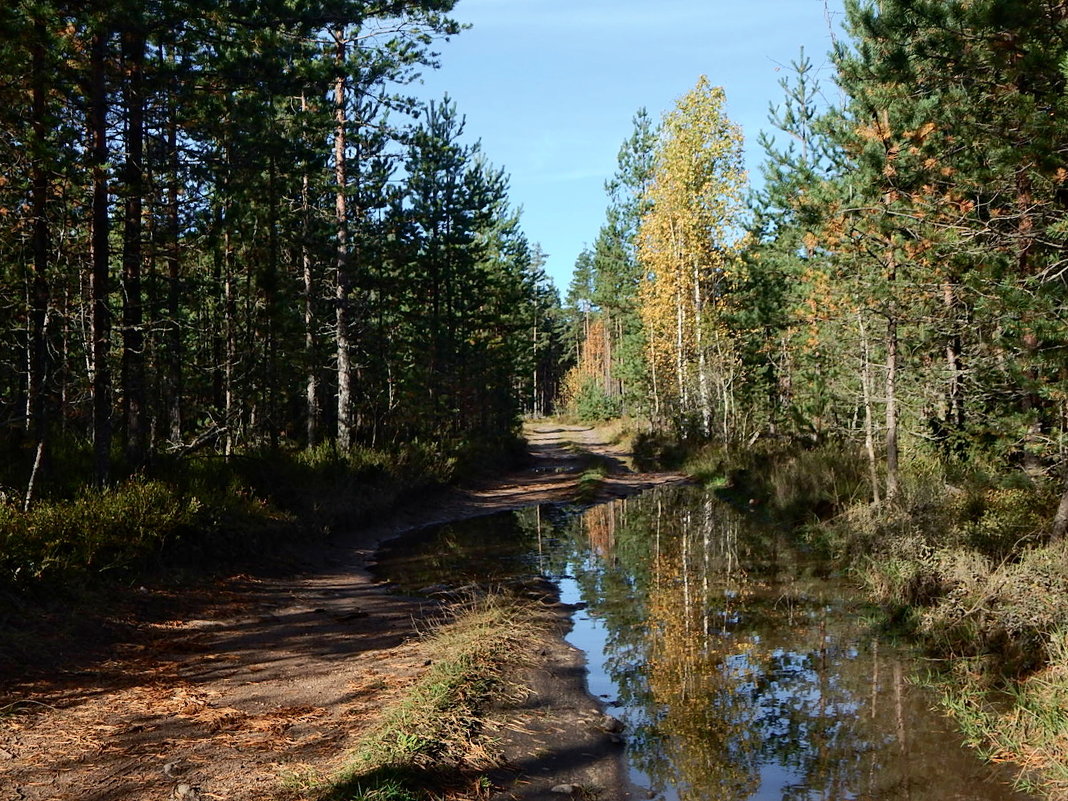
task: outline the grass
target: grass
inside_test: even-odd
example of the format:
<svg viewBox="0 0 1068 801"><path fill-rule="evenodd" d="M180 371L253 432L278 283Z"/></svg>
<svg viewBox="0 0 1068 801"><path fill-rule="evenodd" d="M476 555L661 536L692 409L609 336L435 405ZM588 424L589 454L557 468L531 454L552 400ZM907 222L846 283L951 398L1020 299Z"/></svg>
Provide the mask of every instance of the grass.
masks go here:
<svg viewBox="0 0 1068 801"><path fill-rule="evenodd" d="M1037 796L1068 798L1068 543L1048 543L1047 527L1056 505L1056 489L1040 482L1022 483L1012 476L999 481L980 475L965 477L952 486L934 472L909 474L904 495L894 506L854 503L819 530L825 544L847 566L886 612L882 624L908 636L939 668L929 679L968 741L987 760L1018 765L1020 788Z"/></svg>
<svg viewBox="0 0 1068 801"><path fill-rule="evenodd" d="M331 780L307 787L300 797L322 801L419 801L448 797L485 798L490 788L484 773L498 762L492 743L483 730L483 710L492 700L518 690L506 678L515 669L532 640L545 631L531 610L511 600L493 597L472 602L455 617L426 635L426 651L430 664L425 673L384 714L353 751L348 767Z"/></svg>
<svg viewBox="0 0 1068 801"><path fill-rule="evenodd" d="M1068 793L1068 714L1068 661L1062 655L1045 668L1020 681L1010 684L1002 697L993 702L984 690L982 669L962 676L963 662L954 673L938 675L931 683L941 696L942 705L956 720L968 743L985 759L994 762L1011 762L1021 768L1016 780L1017 789L1038 796L1063 799Z"/></svg>

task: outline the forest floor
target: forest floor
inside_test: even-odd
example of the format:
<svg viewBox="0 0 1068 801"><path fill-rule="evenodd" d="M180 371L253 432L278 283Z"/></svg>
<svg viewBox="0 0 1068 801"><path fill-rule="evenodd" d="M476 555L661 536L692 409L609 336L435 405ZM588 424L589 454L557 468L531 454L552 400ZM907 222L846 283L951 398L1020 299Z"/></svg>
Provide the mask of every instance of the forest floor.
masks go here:
<svg viewBox="0 0 1068 801"><path fill-rule="evenodd" d="M342 768L346 755L387 706L416 681L429 663L420 634L442 610L434 601L398 595L376 582L367 568L381 542L424 526L574 498L591 454L603 467L592 498L598 502L684 479L682 475L633 473L624 446L612 443L605 430L540 421L525 428L532 458L523 470L478 485L436 492L374 524L308 547L267 569L180 587L140 587L80 609L23 607L12 620L0 618L0 647L18 651L15 673L0 674L0 801L152 799L271 799L300 797L309 777L330 777ZM616 738L604 731L600 707L586 692L583 656L556 636L530 643L526 675L513 677L525 688L527 697L489 722L502 757L493 798L533 801L560 797L559 785L574 785L576 796L594 791L603 799L638 798L642 792L628 785ZM569 611L549 601L563 630Z"/></svg>

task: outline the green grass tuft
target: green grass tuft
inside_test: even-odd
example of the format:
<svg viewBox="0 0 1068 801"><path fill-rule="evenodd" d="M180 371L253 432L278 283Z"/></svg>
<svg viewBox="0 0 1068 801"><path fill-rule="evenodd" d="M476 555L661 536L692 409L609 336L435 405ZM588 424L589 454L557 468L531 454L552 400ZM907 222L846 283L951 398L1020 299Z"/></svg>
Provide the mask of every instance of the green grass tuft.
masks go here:
<svg viewBox="0 0 1068 801"><path fill-rule="evenodd" d="M404 801L430 798L461 787L470 791L485 790L484 771L496 764L492 746L482 731L482 710L492 699L514 690L505 677L516 668L526 645L543 630L530 612L514 602L492 597L474 602L454 619L427 635L428 671L384 715L353 751L350 766L334 779L311 789L316 801Z"/></svg>

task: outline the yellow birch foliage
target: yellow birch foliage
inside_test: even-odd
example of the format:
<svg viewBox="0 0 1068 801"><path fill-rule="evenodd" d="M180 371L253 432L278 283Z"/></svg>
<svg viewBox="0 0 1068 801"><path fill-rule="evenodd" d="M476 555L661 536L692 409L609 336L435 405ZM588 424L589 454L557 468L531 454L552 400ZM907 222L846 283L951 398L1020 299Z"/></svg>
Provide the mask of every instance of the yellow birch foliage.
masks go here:
<svg viewBox="0 0 1068 801"><path fill-rule="evenodd" d="M607 343L607 334L603 320L597 316L589 322L577 364L568 371L564 378L560 395L560 403L574 413L575 404L584 386L593 381L603 381L604 377L609 374L610 368Z"/></svg>
<svg viewBox="0 0 1068 801"><path fill-rule="evenodd" d="M644 277L639 292L639 309L648 340L648 357L660 395L662 409L684 415L698 413L710 416L713 361L711 345L719 340L716 321L728 302L726 291L739 257L741 232L740 219L746 180L742 164L742 132L725 114L725 93L702 76L693 90L678 100L675 109L665 116L654 160L654 176L646 195L651 209L641 221L638 240L638 255Z"/></svg>

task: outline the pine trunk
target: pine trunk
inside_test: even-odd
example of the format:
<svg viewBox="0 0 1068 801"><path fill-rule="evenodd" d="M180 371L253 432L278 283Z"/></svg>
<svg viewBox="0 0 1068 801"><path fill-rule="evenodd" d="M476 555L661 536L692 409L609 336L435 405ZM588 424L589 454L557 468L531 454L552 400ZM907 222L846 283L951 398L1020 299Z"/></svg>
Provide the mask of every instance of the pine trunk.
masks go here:
<svg viewBox="0 0 1068 801"><path fill-rule="evenodd" d="M957 322L955 319L956 295L953 284L947 281L943 288L944 305L947 311L953 331L946 344L946 359L949 376L946 401L948 422L957 435L964 430L965 418L963 387L962 344Z"/></svg>
<svg viewBox="0 0 1068 801"><path fill-rule="evenodd" d="M125 450L130 467L137 468L143 465L147 456L145 416L145 345L142 297L142 237L144 130L143 70L145 42L142 35L134 31L126 31L123 35L123 59L126 75L124 98L127 109L124 222L122 264L123 308L122 320L123 346L121 367L122 405L126 439Z"/></svg>
<svg viewBox="0 0 1068 801"><path fill-rule="evenodd" d="M338 29L333 34L336 46L336 63L338 71L334 89L335 115L336 124L334 146L336 194L335 207L337 234L336 271L336 340L337 362L337 444L342 451L350 449L354 442L355 428L353 416L353 367L351 359L349 299L350 291L346 160L346 130L347 126L345 64L346 48L344 31Z"/></svg>
<svg viewBox="0 0 1068 801"><path fill-rule="evenodd" d="M302 223L302 236L300 248L303 286L303 302L304 344L306 367L306 436L308 447L318 445L321 411L319 396L319 372L317 362L317 350L315 292L315 279L313 261L310 248L311 234L311 220L310 179L306 166L302 181L301 206ZM301 115L306 115L308 110L307 97L301 94Z"/></svg>
<svg viewBox="0 0 1068 801"><path fill-rule="evenodd" d="M886 342L887 356L886 397L886 500L893 502L899 496L899 465L898 420L896 391L898 364L898 342L897 319L892 314L887 323L887 338Z"/></svg>
<svg viewBox="0 0 1068 801"><path fill-rule="evenodd" d="M105 62L107 51L107 34L102 29L94 35L91 48L89 124L92 160L92 247L90 281L91 312L90 321L94 458L94 474L97 485L105 485L110 479L110 454L112 435L111 397L111 381L108 363L111 332L109 303L109 190L107 168L109 153L107 138L107 101L105 75Z"/></svg>
<svg viewBox="0 0 1068 801"><path fill-rule="evenodd" d="M234 259L229 226L230 210L227 206L224 216L223 255L222 261L223 277L224 346L223 391L225 430L224 455L227 459L233 456L238 425L238 411L236 402L234 382L237 356L237 327L236 314L237 302L234 278Z"/></svg>
<svg viewBox="0 0 1068 801"><path fill-rule="evenodd" d="M166 399L169 435L170 440L175 443L181 442L183 435L182 401L184 389L183 358L183 347L180 322L182 285L181 280L179 187L180 183L177 134L176 104L172 96L167 126L167 149L170 172L167 189L167 247L166 260L168 281L167 304L167 342L166 369L168 386Z"/></svg>
<svg viewBox="0 0 1068 801"><path fill-rule="evenodd" d="M46 407L46 391L49 369L49 354L47 344L47 331L50 300L50 289L48 276L50 235L47 213L50 182L45 162L45 141L48 134L47 115L46 55L45 44L47 31L43 19L35 22L32 52L32 111L31 126L35 156L33 160L31 202L33 219L32 240L32 274L29 287L30 309L30 326L27 355L27 386L26 427L37 442L42 461L47 454L48 418ZM32 500L32 490L27 493L27 506Z"/></svg>
<svg viewBox="0 0 1068 801"><path fill-rule="evenodd" d="M864 408L865 447L868 458L873 501L877 505L881 502L879 484L877 455L875 450L874 419L870 347L866 328L859 312L857 318L862 344L861 382Z"/></svg>

